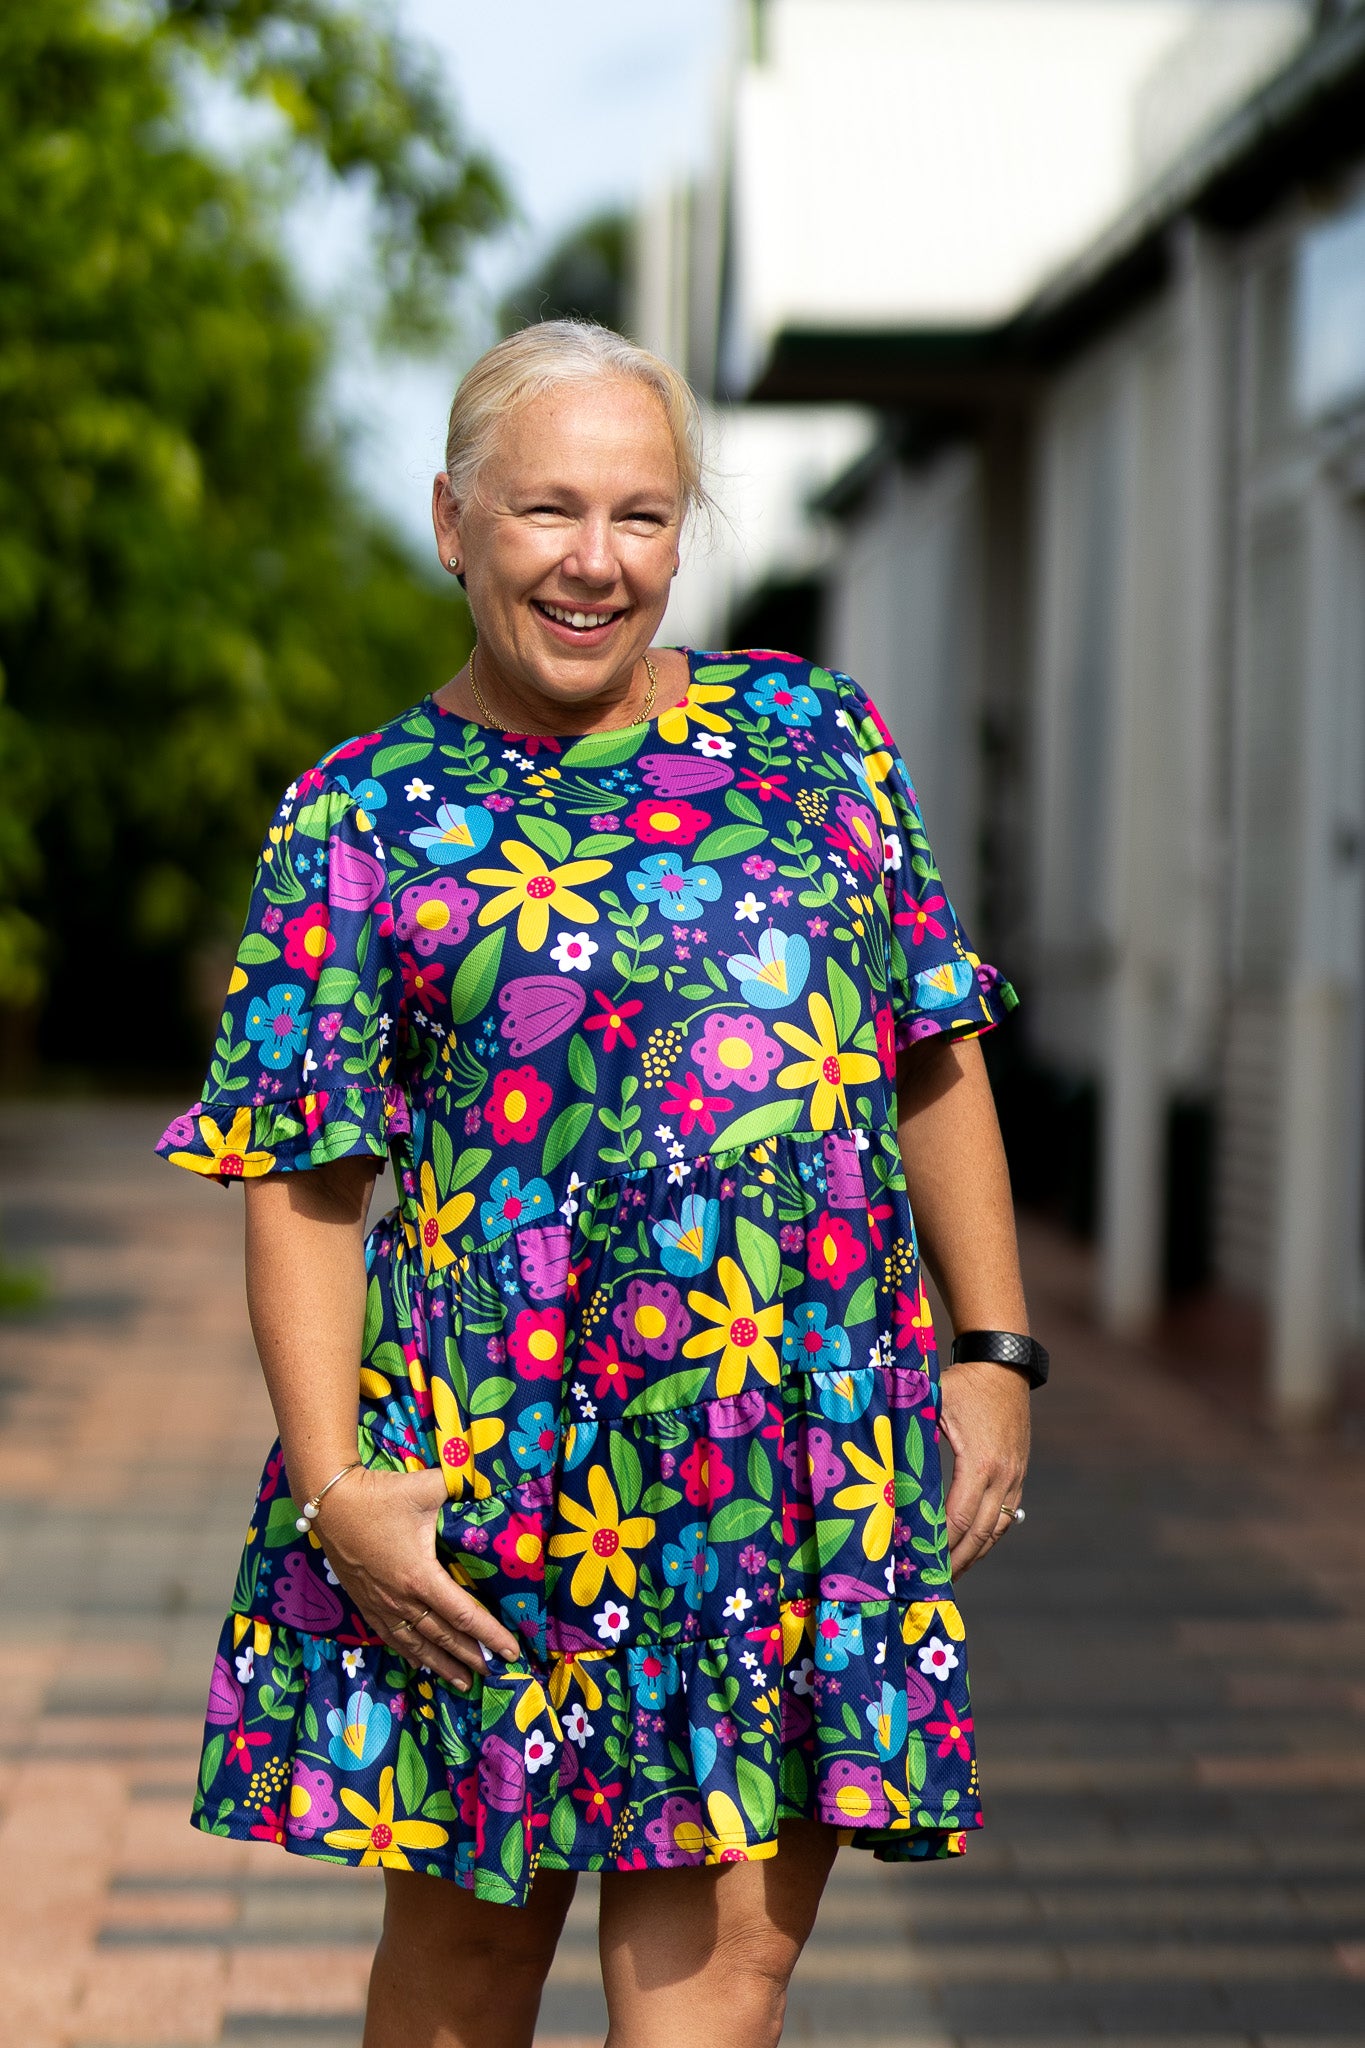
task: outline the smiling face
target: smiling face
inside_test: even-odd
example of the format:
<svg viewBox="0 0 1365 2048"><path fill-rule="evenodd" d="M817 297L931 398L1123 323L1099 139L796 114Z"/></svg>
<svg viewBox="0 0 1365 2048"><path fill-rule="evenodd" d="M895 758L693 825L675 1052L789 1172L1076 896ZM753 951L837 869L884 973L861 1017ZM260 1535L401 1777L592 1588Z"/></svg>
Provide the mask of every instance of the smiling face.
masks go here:
<svg viewBox="0 0 1365 2048"><path fill-rule="evenodd" d="M628 692L633 672L663 617L678 556L682 509L678 466L667 418L656 394L636 379L613 377L564 384L518 407L507 418L474 490L461 505L451 500L444 475L436 479L432 514L443 563L453 554L460 559L479 636L478 677L484 696L528 717L567 713Z"/></svg>

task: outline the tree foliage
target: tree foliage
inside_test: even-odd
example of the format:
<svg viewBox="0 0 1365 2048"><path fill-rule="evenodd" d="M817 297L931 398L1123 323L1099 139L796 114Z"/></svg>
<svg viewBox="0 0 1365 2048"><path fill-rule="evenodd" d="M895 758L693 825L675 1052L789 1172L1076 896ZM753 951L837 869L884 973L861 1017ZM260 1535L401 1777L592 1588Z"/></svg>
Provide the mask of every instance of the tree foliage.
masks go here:
<svg viewBox="0 0 1365 2048"><path fill-rule="evenodd" d="M0 771L0 1002L28 1004L50 991L42 1042L51 1056L98 1068L137 1055L146 1067L178 1051L180 971L236 914L260 825L280 786L328 742L377 722L440 680L461 657L465 623L360 507L320 416L328 335L300 300L278 251L275 218L258 182L224 165L187 131L186 67L209 65L276 111L277 152L370 187L387 317L394 328L429 339L471 240L497 222L505 204L491 167L465 150L428 70L367 8L309 0L177 0L157 11L82 0L8 0L0 12Z"/></svg>
<svg viewBox="0 0 1365 2048"><path fill-rule="evenodd" d="M543 320L577 316L621 332L628 317L628 285L632 248L632 226L627 216L617 211L600 214L571 230L503 301L498 314L504 335Z"/></svg>

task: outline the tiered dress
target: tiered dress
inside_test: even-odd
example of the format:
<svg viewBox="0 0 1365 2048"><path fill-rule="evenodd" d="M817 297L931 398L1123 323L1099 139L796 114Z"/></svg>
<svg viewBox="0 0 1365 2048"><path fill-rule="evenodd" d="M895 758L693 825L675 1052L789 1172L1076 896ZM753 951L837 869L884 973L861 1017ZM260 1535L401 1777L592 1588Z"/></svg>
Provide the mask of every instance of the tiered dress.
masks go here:
<svg viewBox="0 0 1365 2048"><path fill-rule="evenodd" d="M962 1623L951 1597L936 1430L938 1369L895 1131L896 1049L921 1036L983 1032L1015 999L960 931L888 730L853 681L785 653L691 653L688 697L652 724L572 741L498 735L425 701L383 729L340 745L290 787L269 830L202 1102L172 1124L159 1148L177 1164L227 1181L365 1154L393 1159L400 1203L371 1230L357 1429L367 1464L444 1471L439 1558L519 1635L525 1651L462 1696L379 1645L298 1517L278 1443L268 1457L213 1675L195 1821L208 1833L262 1839L329 1861L417 1869L519 1904L536 1869L641 1869L770 1856L785 1816L820 1818L886 1860L955 1854L979 1815Z"/></svg>

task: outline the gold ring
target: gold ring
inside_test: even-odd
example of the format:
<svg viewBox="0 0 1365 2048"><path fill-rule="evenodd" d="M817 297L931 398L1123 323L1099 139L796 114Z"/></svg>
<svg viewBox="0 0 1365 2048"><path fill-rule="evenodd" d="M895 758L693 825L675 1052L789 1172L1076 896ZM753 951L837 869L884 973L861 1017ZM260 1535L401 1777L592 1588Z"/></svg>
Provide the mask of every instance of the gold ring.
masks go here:
<svg viewBox="0 0 1365 2048"><path fill-rule="evenodd" d="M416 1632L421 1622L433 1611L429 1607L421 1612L415 1619L406 1618L397 1626Z"/></svg>

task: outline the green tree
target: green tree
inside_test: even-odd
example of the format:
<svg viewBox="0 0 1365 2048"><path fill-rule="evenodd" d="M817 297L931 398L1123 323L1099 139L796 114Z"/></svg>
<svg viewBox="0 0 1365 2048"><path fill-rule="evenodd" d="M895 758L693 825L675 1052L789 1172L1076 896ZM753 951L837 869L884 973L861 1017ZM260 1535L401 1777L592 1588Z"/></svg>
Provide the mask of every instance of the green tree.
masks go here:
<svg viewBox="0 0 1365 2048"><path fill-rule="evenodd" d="M315 0L186 0L153 10L82 0L9 0L0 11L0 672L0 1003L32 1005L46 985L40 1044L48 1057L97 1069L133 1061L148 1069L185 1053L184 967L237 917L255 843L277 790L327 743L392 714L459 664L468 624L361 507L321 415L328 334L301 301L279 252L276 200L300 166L367 186L375 223L380 312L391 333L431 342L472 239L499 223L506 205L491 166L465 149L428 68L366 7ZM229 169L189 133L193 75L206 67L273 113L272 168Z"/></svg>
<svg viewBox="0 0 1365 2048"><path fill-rule="evenodd" d="M627 217L617 211L598 215L570 231L503 301L498 316L504 335L543 320L567 317L583 318L620 331L627 317L628 284L632 249L632 226Z"/></svg>

